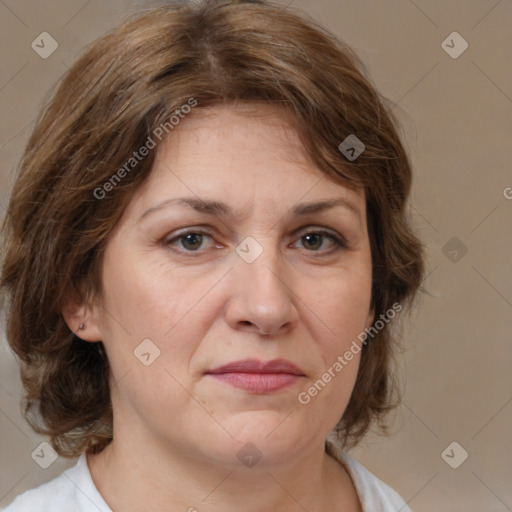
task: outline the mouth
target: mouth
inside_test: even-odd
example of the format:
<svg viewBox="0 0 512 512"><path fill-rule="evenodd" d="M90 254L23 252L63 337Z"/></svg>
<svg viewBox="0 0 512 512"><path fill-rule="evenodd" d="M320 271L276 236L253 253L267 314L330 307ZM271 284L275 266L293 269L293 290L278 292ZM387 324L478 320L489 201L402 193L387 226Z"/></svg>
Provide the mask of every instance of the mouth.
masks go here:
<svg viewBox="0 0 512 512"><path fill-rule="evenodd" d="M205 375L209 375L218 380L235 387L251 392L259 394L266 394L276 392L291 386L299 381L305 374L301 369L289 361L282 359L277 359L265 362L254 359L245 359L247 360L236 361L207 371Z"/></svg>

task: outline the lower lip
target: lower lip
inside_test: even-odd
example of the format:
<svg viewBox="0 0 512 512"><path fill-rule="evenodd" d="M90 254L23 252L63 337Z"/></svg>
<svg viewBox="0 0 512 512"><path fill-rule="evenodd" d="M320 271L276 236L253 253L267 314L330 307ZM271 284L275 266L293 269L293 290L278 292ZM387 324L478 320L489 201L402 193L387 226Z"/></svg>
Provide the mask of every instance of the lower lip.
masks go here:
<svg viewBox="0 0 512 512"><path fill-rule="evenodd" d="M275 392L288 387L297 382L301 377L297 375L284 373L275 374L261 373L237 373L209 374L212 376L235 387L257 393L263 394Z"/></svg>

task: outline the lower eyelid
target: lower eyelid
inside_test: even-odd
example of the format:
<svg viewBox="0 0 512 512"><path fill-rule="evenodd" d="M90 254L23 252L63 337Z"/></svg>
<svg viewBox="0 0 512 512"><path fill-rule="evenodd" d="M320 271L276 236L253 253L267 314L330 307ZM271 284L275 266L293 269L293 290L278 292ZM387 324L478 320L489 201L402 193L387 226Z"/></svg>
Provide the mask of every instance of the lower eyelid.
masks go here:
<svg viewBox="0 0 512 512"><path fill-rule="evenodd" d="M340 249L345 248L348 246L344 238L340 236L335 235L329 232L321 231L307 231L299 236L298 239L299 240L306 235L311 234L319 235L333 242L334 246ZM317 253L329 252L329 249L324 251L307 251L312 253L319 252Z"/></svg>
<svg viewBox="0 0 512 512"><path fill-rule="evenodd" d="M317 230L311 230L303 232L296 236L295 240L298 241L303 237L309 234L314 234L319 235L332 241L334 245L330 249L322 250L305 251L313 254L316 253L321 254L333 252L337 250L347 249L348 245L344 237L332 233L327 231ZM210 233L203 232L199 230L193 230L176 235L169 240L164 240L163 243L165 246L169 246L173 245L181 239L183 239L190 234L202 235L204 237L210 238L214 247L210 247L210 249L215 247L220 249L220 248ZM194 253L199 254L205 252L206 249L191 250L181 249L172 249L183 254L192 254Z"/></svg>
<svg viewBox="0 0 512 512"><path fill-rule="evenodd" d="M201 235L201 236L210 238L215 245L215 241L213 240L213 236L208 233L203 232L199 231L190 231L183 233L179 234L171 238L166 240L164 238L163 243L166 247L167 246L173 245L180 240L184 239L187 236L191 234ZM180 252L186 252L190 253L195 252L203 252L198 250L196 251L188 251L181 249Z"/></svg>

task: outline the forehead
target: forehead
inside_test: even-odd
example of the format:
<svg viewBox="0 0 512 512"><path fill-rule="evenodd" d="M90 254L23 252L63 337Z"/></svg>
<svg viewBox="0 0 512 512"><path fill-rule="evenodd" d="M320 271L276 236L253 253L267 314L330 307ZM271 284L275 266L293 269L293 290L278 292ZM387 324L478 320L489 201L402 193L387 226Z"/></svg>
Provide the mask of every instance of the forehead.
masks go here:
<svg viewBox="0 0 512 512"><path fill-rule="evenodd" d="M197 108L180 122L176 129L169 133L164 140L158 155L168 159L171 153L176 157L183 145L188 149L194 148L194 158L200 158L214 151L217 159L239 157L244 158L251 157L248 164L254 161L275 159L288 160L302 165L306 163L309 170L315 167L304 150L296 125L296 121L289 110L283 107L266 103L243 103L236 105L226 105L203 108Z"/></svg>
<svg viewBox="0 0 512 512"><path fill-rule="evenodd" d="M183 119L163 141L158 150L151 174L137 195L137 210L151 208L155 203L181 196L195 196L199 200L203 198L213 198L230 204L241 213L243 209L274 208L294 203L337 197L343 197L357 205L364 215L364 192L352 191L325 174L315 165L305 150L291 114L282 107L267 104L259 105L244 104L240 106L220 106L198 109Z"/></svg>

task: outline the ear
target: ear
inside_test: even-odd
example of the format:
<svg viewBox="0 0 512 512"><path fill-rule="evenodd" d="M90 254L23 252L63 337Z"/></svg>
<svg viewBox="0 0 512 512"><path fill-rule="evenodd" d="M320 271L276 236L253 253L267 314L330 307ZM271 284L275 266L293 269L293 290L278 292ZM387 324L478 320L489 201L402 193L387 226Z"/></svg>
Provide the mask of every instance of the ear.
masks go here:
<svg viewBox="0 0 512 512"><path fill-rule="evenodd" d="M84 301L81 293L72 285L71 285L64 294L64 299L61 304L61 313L69 329L77 336L84 341L97 342L102 340L100 325L99 306L95 304L89 305ZM82 329L79 328L83 325Z"/></svg>

